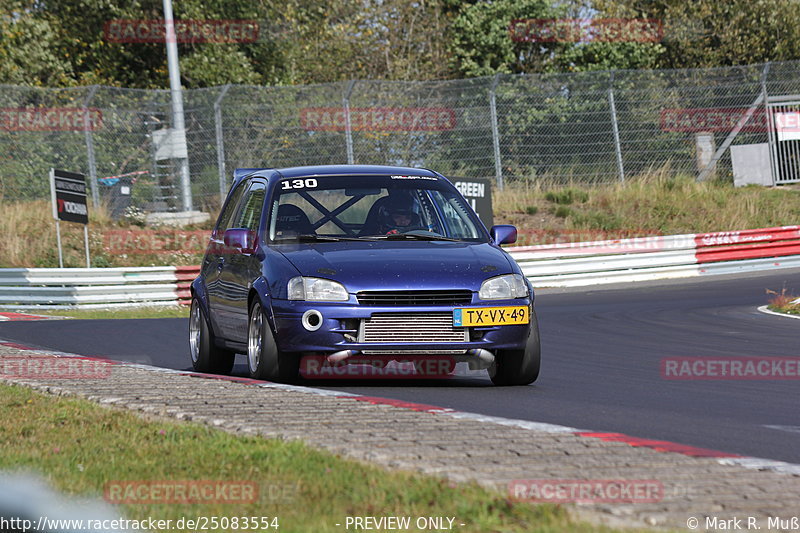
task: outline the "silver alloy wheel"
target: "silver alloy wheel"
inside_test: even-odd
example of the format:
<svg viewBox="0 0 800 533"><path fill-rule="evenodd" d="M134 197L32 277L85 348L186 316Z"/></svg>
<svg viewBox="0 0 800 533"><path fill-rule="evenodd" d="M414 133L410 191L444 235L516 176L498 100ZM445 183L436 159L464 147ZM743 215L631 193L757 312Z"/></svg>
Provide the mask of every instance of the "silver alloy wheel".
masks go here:
<svg viewBox="0 0 800 533"><path fill-rule="evenodd" d="M256 373L258 368L261 356L263 317L261 310L260 304L257 303L253 306L249 322L248 333L248 362L250 373Z"/></svg>
<svg viewBox="0 0 800 533"><path fill-rule="evenodd" d="M201 328L201 319L202 321L200 307L196 300L193 300L190 314L189 335L190 351L192 362L196 363L199 357Z"/></svg>

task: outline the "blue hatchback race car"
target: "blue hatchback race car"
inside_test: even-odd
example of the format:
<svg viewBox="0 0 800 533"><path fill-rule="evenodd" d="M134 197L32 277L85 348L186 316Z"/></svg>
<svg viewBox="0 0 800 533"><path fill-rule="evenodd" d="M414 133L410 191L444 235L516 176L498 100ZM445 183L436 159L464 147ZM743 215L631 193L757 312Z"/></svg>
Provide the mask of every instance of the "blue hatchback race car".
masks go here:
<svg viewBox="0 0 800 533"><path fill-rule="evenodd" d="M304 357L321 357L329 364L344 365L364 358L387 362L408 358L445 357L454 362L467 362L470 369L487 369L493 383L500 385L528 385L537 379L540 366L540 342L532 287L514 260L499 245L516 241L516 228L499 224L488 231L452 183L436 172L414 168L344 165L273 169L238 169L210 240L200 275L191 285L190 352L195 371L226 374L231 372L236 353L246 353L251 378L287 382L297 380Z"/></svg>

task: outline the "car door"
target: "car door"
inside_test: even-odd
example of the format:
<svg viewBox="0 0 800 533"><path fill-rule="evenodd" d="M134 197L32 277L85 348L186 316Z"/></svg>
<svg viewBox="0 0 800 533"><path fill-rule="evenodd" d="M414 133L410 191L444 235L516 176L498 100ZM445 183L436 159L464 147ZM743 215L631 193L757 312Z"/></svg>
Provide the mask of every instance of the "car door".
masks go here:
<svg viewBox="0 0 800 533"><path fill-rule="evenodd" d="M223 238L225 230L231 228L235 213L240 209L240 202L247 187L247 183L240 183L231 193L220 214L217 224L212 233L207 251L201 270L206 286L210 314L209 319L215 333L221 337L225 338L224 321L220 321L220 316L223 293L220 286L220 277L228 254L225 249Z"/></svg>
<svg viewBox="0 0 800 533"><path fill-rule="evenodd" d="M246 253L239 250L230 250L220 276L220 283L225 297L221 300L224 304L223 316L225 321L225 327L230 339L236 342L246 342L247 338L248 304L248 295L253 282L261 273L261 262L256 253ZM254 237L254 243L259 241L258 231L266 194L266 183L261 180L253 180L241 202L241 208L237 211L231 224L231 228L245 229L251 231Z"/></svg>

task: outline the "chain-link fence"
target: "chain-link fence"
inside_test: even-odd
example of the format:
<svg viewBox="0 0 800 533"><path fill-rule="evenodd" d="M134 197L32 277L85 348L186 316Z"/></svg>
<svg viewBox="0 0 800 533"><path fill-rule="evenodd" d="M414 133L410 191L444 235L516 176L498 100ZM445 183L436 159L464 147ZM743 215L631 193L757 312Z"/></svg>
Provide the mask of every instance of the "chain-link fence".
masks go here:
<svg viewBox="0 0 800 533"><path fill-rule="evenodd" d="M656 168L669 174L696 175L706 167L723 179L732 175L728 144L772 143L767 99L800 93L800 62L777 63L712 69L590 72L568 74L502 75L464 80L419 82L357 81L305 86L262 87L234 85L184 91L186 134L194 208L216 210L234 168L341 163L392 164L429 167L448 175L491 178L501 185L536 180L597 183L631 178ZM0 86L0 198L7 200L48 197L48 173L51 166L87 174L95 198L107 198L120 179L130 186L132 204L146 211L181 211L179 164L157 144L171 124L170 91L125 89L97 86L63 89ZM712 164L698 156L699 136L716 156Z"/></svg>

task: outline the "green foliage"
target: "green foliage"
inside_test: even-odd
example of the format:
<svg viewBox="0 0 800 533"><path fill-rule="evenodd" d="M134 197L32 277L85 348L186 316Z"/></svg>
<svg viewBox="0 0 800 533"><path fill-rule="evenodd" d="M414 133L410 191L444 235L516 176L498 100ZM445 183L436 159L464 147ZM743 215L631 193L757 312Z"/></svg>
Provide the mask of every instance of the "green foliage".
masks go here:
<svg viewBox="0 0 800 533"><path fill-rule="evenodd" d="M575 188L566 188L553 191L549 191L545 193L545 199L551 202L562 205L569 205L575 202L583 203L589 200L589 195L587 191Z"/></svg>
<svg viewBox="0 0 800 533"><path fill-rule="evenodd" d="M221 85L230 83L247 84L258 84L262 79L254 69L254 65L243 51L238 49L235 45L211 43L199 45L202 49L196 50L181 61L181 71L182 77L190 86Z"/></svg>
<svg viewBox="0 0 800 533"><path fill-rule="evenodd" d="M617 42L596 42L592 43L579 43L565 49L554 58L553 70L562 71L584 71L626 69L646 69L655 68L664 49L662 45L658 43Z"/></svg>
<svg viewBox="0 0 800 533"><path fill-rule="evenodd" d="M559 205L554 209L553 213L555 217L562 218L566 218L573 214L572 210L568 207L564 205Z"/></svg>
<svg viewBox="0 0 800 533"><path fill-rule="evenodd" d="M729 0L722 2L715 0L643 1L637 0L595 0L594 4L600 12L598 16L619 17L636 17L660 20L663 25L663 38L656 65L661 68L712 67L730 65L739 65L796 59L800 57L800 2L788 0Z"/></svg>
<svg viewBox="0 0 800 533"><path fill-rule="evenodd" d="M353 0L331 0L320 4L302 0L250 2L246 0L184 0L174 3L175 20L233 20L254 21L259 25L257 42L217 43L178 43L183 86L190 88L227 84L307 84L355 78L424 79L449 77L446 49L447 16L440 0L432 0L410 3L403 0L364 3ZM157 21L163 17L161 0L139 0L135 2L110 2L106 0L60 0L56 2L0 0L0 57L0 81L13 84L59 86L96 84L140 88L166 88L168 84L165 43L135 42L124 43L112 42L105 33L107 24L114 20Z"/></svg>
<svg viewBox="0 0 800 533"><path fill-rule="evenodd" d="M355 79L429 80L511 73L589 71L612 69L673 68L747 64L800 58L800 2L785 0L680 0L670 1L610 0L474 0L466 2L438 0L363 2L356 0L329 0L320 3L307 0L260 0L183 0L174 4L175 20L242 20L258 22L259 32L256 42L222 43L179 43L183 84L188 88L227 84L306 84ZM164 43L114 43L105 36L106 24L114 20L161 20L162 1L113 2L108 0L0 0L0 80L4 83L58 87L96 84L143 88L165 88L168 84ZM517 19L589 18L650 18L663 23L663 39L659 42L585 40L554 42L524 42L512 39L509 23Z"/></svg>
<svg viewBox="0 0 800 533"><path fill-rule="evenodd" d="M623 219L615 213L601 211L591 210L586 212L575 212L571 218L573 225L578 228L594 229L606 231L611 231L623 229L624 225Z"/></svg>
<svg viewBox="0 0 800 533"><path fill-rule="evenodd" d="M560 12L554 9L547 0L498 0L490 2L477 2L473 4L465 4L452 24L450 48L454 70L465 76L470 77L504 73L538 71L544 70L554 49L560 48L558 44L516 42L511 39L509 27L513 19L527 19L556 18Z"/></svg>
<svg viewBox="0 0 800 533"><path fill-rule="evenodd" d="M70 81L71 66L67 59L58 53L56 32L49 21L36 18L30 12L20 11L9 11L0 16L0 79L2 83L21 85L63 86Z"/></svg>
<svg viewBox="0 0 800 533"><path fill-rule="evenodd" d="M538 212L539 208L536 206L527 206L525 209L526 214L530 215L534 215Z"/></svg>

